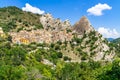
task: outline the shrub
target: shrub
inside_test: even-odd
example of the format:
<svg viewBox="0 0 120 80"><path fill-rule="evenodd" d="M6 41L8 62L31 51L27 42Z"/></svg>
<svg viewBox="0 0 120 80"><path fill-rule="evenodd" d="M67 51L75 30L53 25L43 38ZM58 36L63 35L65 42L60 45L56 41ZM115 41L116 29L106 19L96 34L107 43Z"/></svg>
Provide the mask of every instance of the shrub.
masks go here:
<svg viewBox="0 0 120 80"><path fill-rule="evenodd" d="M21 27L17 29L17 32L21 31L22 29L23 31L23 27Z"/></svg>
<svg viewBox="0 0 120 80"><path fill-rule="evenodd" d="M70 29L67 29L67 33L72 32Z"/></svg>
<svg viewBox="0 0 120 80"><path fill-rule="evenodd" d="M85 55L81 57L81 60L87 60L87 55L86 57Z"/></svg>
<svg viewBox="0 0 120 80"><path fill-rule="evenodd" d="M67 56L64 56L64 61L68 61L66 60L70 61L72 59Z"/></svg>
<svg viewBox="0 0 120 80"><path fill-rule="evenodd" d="M58 58L62 58L63 56L64 55L60 52L57 53Z"/></svg>
<svg viewBox="0 0 120 80"><path fill-rule="evenodd" d="M57 44L61 45L63 43L60 41L61 40L57 41Z"/></svg>
<svg viewBox="0 0 120 80"><path fill-rule="evenodd" d="M56 45L55 48L55 50L60 50L60 46L58 45Z"/></svg>
<svg viewBox="0 0 120 80"><path fill-rule="evenodd" d="M95 56L95 52L91 52L90 54L91 58L94 54Z"/></svg>

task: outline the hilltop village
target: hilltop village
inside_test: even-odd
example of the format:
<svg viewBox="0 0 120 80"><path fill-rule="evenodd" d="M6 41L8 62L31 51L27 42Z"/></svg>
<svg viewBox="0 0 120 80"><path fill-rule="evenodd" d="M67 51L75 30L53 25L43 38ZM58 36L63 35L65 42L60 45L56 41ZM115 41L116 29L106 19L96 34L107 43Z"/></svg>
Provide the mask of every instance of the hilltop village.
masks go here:
<svg viewBox="0 0 120 80"><path fill-rule="evenodd" d="M21 43L28 44L32 42L43 43L43 42L48 43L55 42L59 41L59 40L63 42L63 41L67 40L65 41L69 41L73 38L72 34L74 34L70 32L71 30L71 26L69 22L69 21L62 22L58 19L54 19L50 14L45 14L44 16L40 17L40 21L44 27L44 29L38 30L33 30L29 31L23 30L17 33L16 32L12 32L8 33L12 36L12 39L13 43L17 43L19 44Z"/></svg>

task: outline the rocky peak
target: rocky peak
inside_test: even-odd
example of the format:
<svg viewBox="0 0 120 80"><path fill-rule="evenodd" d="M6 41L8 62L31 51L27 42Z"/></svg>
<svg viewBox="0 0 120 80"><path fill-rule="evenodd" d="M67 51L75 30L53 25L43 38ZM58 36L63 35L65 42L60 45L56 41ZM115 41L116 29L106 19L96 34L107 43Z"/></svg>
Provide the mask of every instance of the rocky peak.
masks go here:
<svg viewBox="0 0 120 80"><path fill-rule="evenodd" d="M55 19L56 18L52 17L52 15L48 13L49 14L45 14L40 17L40 21L44 27L44 29L48 30L52 30L53 32L53 30L57 31L64 30L69 27L69 29L71 25L69 21L70 20L66 20L62 22L59 18Z"/></svg>
<svg viewBox="0 0 120 80"><path fill-rule="evenodd" d="M89 32L94 30L91 24L87 18L88 17L84 16L80 19L81 20L76 23L75 24L73 28L74 31L80 34L84 34L85 32Z"/></svg>

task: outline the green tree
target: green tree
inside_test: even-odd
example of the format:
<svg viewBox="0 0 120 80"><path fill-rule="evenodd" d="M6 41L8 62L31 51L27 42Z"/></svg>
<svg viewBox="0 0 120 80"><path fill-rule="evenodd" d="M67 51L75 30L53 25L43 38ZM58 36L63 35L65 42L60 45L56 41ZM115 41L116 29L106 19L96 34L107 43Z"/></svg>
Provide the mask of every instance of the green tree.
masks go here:
<svg viewBox="0 0 120 80"><path fill-rule="evenodd" d="M8 55L10 56L10 58L12 61L14 65L19 65L24 61L25 61L27 51L24 49L18 46L16 47L11 48Z"/></svg>

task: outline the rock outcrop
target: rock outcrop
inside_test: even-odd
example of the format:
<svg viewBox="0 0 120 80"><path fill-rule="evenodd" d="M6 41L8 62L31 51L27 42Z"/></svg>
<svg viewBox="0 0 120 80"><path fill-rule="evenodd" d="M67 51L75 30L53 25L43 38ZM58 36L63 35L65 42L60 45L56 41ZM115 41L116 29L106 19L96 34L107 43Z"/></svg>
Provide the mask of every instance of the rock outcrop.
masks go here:
<svg viewBox="0 0 120 80"><path fill-rule="evenodd" d="M82 35L86 32L89 32L94 30L91 24L87 18L88 17L84 16L80 19L81 20L76 23L75 24L73 27L74 32L78 32L77 33Z"/></svg>
<svg viewBox="0 0 120 80"><path fill-rule="evenodd" d="M53 18L51 14L47 13L49 14L44 14L44 15L40 17L40 21L42 24L44 28L44 29L54 31L52 30L58 31L63 30L69 28L71 28L71 24L70 24L69 20L65 20L63 23L58 17L57 19Z"/></svg>

